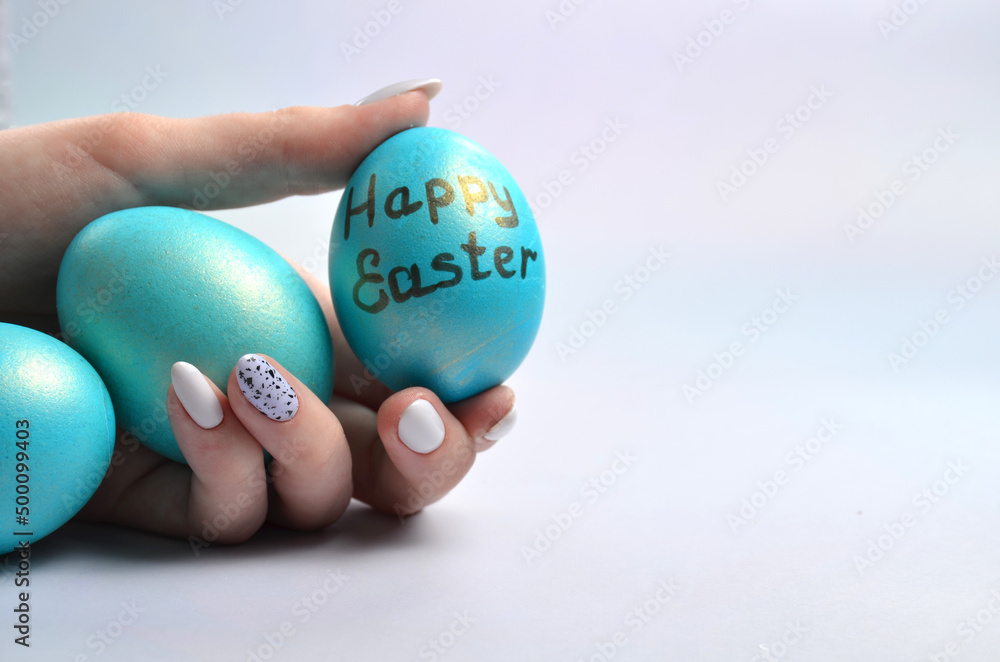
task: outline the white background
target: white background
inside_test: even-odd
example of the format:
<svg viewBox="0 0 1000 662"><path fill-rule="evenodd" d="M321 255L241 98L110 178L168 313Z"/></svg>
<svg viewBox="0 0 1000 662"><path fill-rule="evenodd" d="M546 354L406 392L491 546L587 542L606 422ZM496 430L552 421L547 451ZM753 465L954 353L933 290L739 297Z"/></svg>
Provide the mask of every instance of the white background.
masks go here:
<svg viewBox="0 0 1000 662"><path fill-rule="evenodd" d="M289 623L273 660L432 660L429 639L448 644L443 660L600 660L613 651L615 660L801 660L996 660L1000 641L1000 451L997 432L998 281L974 282L978 269L998 252L1000 8L982 0L909 0L899 29L887 32L893 1L585 2L557 22L558 1L493 3L408 1L359 54L341 51L386 3L243 2L223 13L210 2L70 1L10 57L14 123L27 124L106 112L154 66L169 74L136 105L140 112L177 116L349 103L386 84L415 77L440 76L446 87L432 103L431 125L459 130L497 154L537 206L550 279L545 317L533 351L509 383L517 390L520 422L445 500L403 524L358 506L329 531L306 536L269 529L242 546L193 552L186 543L110 528L69 525L37 546L32 569L33 649L19 650L7 625L15 593L9 576L0 584L0 659L245 660ZM216 214L325 274L325 247L339 193ZM778 149L725 201L717 186L770 138ZM844 229L898 179L904 187L886 212L851 242ZM787 456L816 433L824 417L843 427L801 466ZM949 128L955 139L916 180L910 162ZM21 32L41 4L17 0L2 37ZM595 141L609 121L625 126L613 142L592 144L596 157L582 169L579 150ZM777 319L767 312L780 288L799 298ZM907 363L890 364L906 336L923 345ZM296 604L314 593L326 602L303 623ZM656 273L642 272L651 248L672 256ZM917 332L941 308L949 318L930 338ZM596 330L587 320L608 299L616 311ZM112 624L132 601L143 612L126 628ZM744 349L725 370L712 366L735 341ZM322 593L328 569L349 578L338 591ZM475 621L456 639L447 633L458 613ZM701 370L716 376L702 395L689 396ZM799 110L815 87L830 97L813 110ZM778 122L798 110L803 119L792 136ZM745 325L762 316L774 322L757 337ZM110 627L114 644L99 652L96 634ZM959 308L955 287L981 289ZM655 601L659 585L677 586L665 605ZM737 524L744 498L761 506ZM556 196L550 194L562 170L572 179ZM647 279L638 290L618 282L628 275ZM574 330L589 336L568 354ZM629 467L614 464L617 453L632 455ZM605 481L596 501L586 484ZM648 623L629 616L649 608ZM771 490L776 471L788 480Z"/></svg>

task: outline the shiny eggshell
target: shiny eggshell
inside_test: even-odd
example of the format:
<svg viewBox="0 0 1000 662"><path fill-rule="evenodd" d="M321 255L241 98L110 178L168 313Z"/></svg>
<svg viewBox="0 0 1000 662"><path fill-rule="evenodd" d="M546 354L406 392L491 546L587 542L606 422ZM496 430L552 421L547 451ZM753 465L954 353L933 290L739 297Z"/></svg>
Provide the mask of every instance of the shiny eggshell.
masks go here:
<svg viewBox="0 0 1000 662"><path fill-rule="evenodd" d="M447 402L458 401L505 381L525 358L536 335L542 315L545 287L545 262L538 230L528 203L512 176L494 156L468 138L444 129L420 127L401 132L378 146L353 173L337 210L331 238L330 277L335 311L348 342L368 370L351 380L359 394L375 378L396 391L409 386L427 386Z"/></svg>
<svg viewBox="0 0 1000 662"><path fill-rule="evenodd" d="M244 353L262 353L274 357L324 402L331 396L333 379L332 346L325 317L306 283L283 258L256 238L232 226L196 212L168 207L142 207L110 213L86 226L72 242L62 262L56 291L59 319L66 341L89 361L105 381L121 425L150 448L178 462L184 462L167 418L166 402L171 366L179 360L194 364L225 393L230 372Z"/></svg>
<svg viewBox="0 0 1000 662"><path fill-rule="evenodd" d="M0 323L0 496L5 520L0 532L0 555L12 551L23 542L32 543L49 534L67 521L83 507L100 484L110 464L115 436L115 418L108 392L97 373L80 355L63 343L41 332L15 325Z"/></svg>

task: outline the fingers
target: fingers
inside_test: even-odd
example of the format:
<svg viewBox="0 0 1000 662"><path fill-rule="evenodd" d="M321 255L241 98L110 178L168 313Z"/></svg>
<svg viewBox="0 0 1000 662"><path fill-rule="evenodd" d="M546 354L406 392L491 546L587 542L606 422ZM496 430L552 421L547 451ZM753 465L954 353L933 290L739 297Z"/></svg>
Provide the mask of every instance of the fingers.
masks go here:
<svg viewBox="0 0 1000 662"><path fill-rule="evenodd" d="M428 102L424 91L413 91L370 105L329 108L295 107L267 113L225 115L191 119L171 119L133 113L118 113L0 131L0 171L15 174L0 181L0 230L8 237L0 245L0 281L11 285L0 292L0 311L49 312L54 306L55 282L60 259L72 239L86 224L107 213L128 207L160 205L210 209L246 206L298 194L314 194L342 187L363 157L392 134L427 122Z"/></svg>
<svg viewBox="0 0 1000 662"><path fill-rule="evenodd" d="M246 540L264 523L268 508L268 494L261 447L247 431L233 412L225 395L192 366L188 365L187 383L183 382L176 365L172 373L173 383L168 392L168 410L174 437L191 470L190 486L186 502L184 530L173 535L197 537L211 543L237 543ZM153 495L147 495L145 507L157 507ZM217 402L217 415L212 419L211 406ZM178 387L184 397L183 406L178 396Z"/></svg>
<svg viewBox="0 0 1000 662"><path fill-rule="evenodd" d="M352 491L352 463L350 450L340 423L328 407L303 384L272 358L263 355L249 354L240 359L230 375L227 390L232 411L245 429L273 458L268 469L273 483L273 502L268 520L295 529L312 530L325 527L337 520L350 502Z"/></svg>
<svg viewBox="0 0 1000 662"><path fill-rule="evenodd" d="M191 407L194 398L204 411L212 398L222 421L210 429L203 429L188 413L179 400L174 385L167 392L167 410L171 428L189 467L171 461L140 445L137 439L125 433L119 434L111 468L97 491L80 514L81 519L124 525L168 536L184 538L192 537L208 543L236 543L248 539L263 523L267 510L267 491L261 448L232 413L225 395L192 367L195 377L201 380L200 389L189 373L186 383L176 382Z"/></svg>
<svg viewBox="0 0 1000 662"><path fill-rule="evenodd" d="M514 391L507 386L499 386L467 399L450 405L451 412L460 420L475 442L475 451L481 452L491 447L513 429L516 423L517 417Z"/></svg>
<svg viewBox="0 0 1000 662"><path fill-rule="evenodd" d="M503 431L497 426L513 408L513 393L509 388L500 386L453 405L454 413L446 408L437 396L423 387L406 389L386 399L376 414L357 403L337 397L331 405L347 431L354 458L354 496L380 510L403 516L414 513L445 495L462 479L472 466L478 446L484 448L493 443L482 439Z"/></svg>
<svg viewBox="0 0 1000 662"><path fill-rule="evenodd" d="M305 531L324 528L340 517L351 499L351 454L340 425L327 406L276 361L260 355L245 355L235 367L228 382L229 399L192 365L179 363L173 367L167 398L169 422L189 467L167 460L132 440L127 448L122 436L113 456L125 460L116 463L80 515L81 519L119 524L175 537L195 539L201 544L238 543L250 537L266 520ZM270 477L265 473L264 448L273 456Z"/></svg>

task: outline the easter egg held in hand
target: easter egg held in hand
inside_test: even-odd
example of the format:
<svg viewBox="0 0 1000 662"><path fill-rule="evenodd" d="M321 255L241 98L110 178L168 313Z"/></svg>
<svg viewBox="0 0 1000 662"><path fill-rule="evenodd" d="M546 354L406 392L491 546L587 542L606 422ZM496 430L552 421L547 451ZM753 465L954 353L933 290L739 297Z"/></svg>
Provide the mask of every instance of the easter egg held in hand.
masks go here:
<svg viewBox="0 0 1000 662"><path fill-rule="evenodd" d="M0 532L0 555L41 539L66 522L84 506L101 482L110 464L115 436L115 417L108 393L97 372L77 353L61 342L41 332L0 322L0 440L0 499L8 519Z"/></svg>
<svg viewBox="0 0 1000 662"><path fill-rule="evenodd" d="M427 386L446 402L461 400L500 383L510 376L528 353L540 323L544 301L545 264L538 230L526 199L507 170L492 155L471 140L448 130L422 127L401 132L378 146L353 173L337 210L330 246L330 279L335 311L348 343L367 368L365 375L351 378L359 393L374 377L395 391L410 386Z"/></svg>
<svg viewBox="0 0 1000 662"><path fill-rule="evenodd" d="M57 310L65 340L85 357L105 381L121 425L147 446L173 460L184 462L169 424L166 403L172 365L179 360L193 364L225 393L230 372L244 353L263 353L274 357L325 402L332 394L333 360L330 335L322 310L305 282L283 258L260 241L235 227L195 212L167 207L143 207L111 213L86 226L69 246L61 266L57 286Z"/></svg>

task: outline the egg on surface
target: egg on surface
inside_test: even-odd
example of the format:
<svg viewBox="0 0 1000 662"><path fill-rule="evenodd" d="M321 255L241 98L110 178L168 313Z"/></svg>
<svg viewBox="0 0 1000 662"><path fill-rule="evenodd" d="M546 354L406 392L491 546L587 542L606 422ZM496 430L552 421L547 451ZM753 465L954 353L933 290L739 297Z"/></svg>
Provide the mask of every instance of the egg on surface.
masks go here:
<svg viewBox="0 0 1000 662"><path fill-rule="evenodd" d="M121 425L152 449L180 463L184 461L170 427L165 404L172 366L177 360L194 364L225 393L229 374L242 354L262 353L275 357L323 401L329 401L333 383L333 357L330 335L322 310L306 283L281 256L251 235L220 221L193 211L166 207L143 207L113 212L89 224L74 239L63 258L57 284L57 308L64 339L94 366L106 384Z"/></svg>
<svg viewBox="0 0 1000 662"><path fill-rule="evenodd" d="M468 138L444 129L420 127L398 133L377 147L353 173L338 208L331 237L330 280L336 314L349 344L367 368L367 374L353 379L359 393L371 376L396 390L411 386L429 387L446 402L458 401L505 381L525 358L539 328L544 301L545 265L539 233L528 203L511 175L494 156Z"/></svg>
<svg viewBox="0 0 1000 662"><path fill-rule="evenodd" d="M43 333L16 325L0 323L0 502L6 503L4 525L0 531L0 555L12 551L22 543L32 543L49 534L67 521L85 505L101 482L110 464L115 440L115 416L108 392L96 371L77 353L61 342Z"/></svg>

